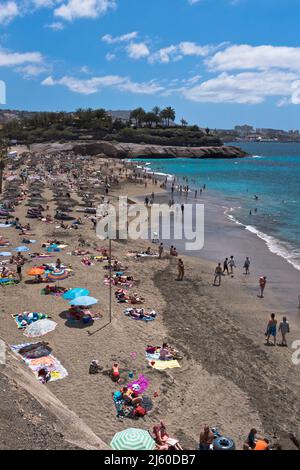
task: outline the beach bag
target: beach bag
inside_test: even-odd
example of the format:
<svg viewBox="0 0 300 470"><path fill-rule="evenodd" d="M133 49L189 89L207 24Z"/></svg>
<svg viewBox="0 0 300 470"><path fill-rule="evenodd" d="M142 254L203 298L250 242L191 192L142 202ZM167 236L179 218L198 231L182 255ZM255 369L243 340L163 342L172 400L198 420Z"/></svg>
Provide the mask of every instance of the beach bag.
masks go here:
<svg viewBox="0 0 300 470"><path fill-rule="evenodd" d="M139 405L139 406L136 407L134 411L134 415L137 417L144 417L146 415L146 411L143 407Z"/></svg>

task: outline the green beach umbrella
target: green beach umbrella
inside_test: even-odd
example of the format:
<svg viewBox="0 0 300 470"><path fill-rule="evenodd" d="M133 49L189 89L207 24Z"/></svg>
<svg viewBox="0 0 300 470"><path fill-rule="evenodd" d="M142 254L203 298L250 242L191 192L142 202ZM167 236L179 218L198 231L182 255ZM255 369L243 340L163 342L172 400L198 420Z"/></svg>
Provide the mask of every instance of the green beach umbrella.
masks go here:
<svg viewBox="0 0 300 470"><path fill-rule="evenodd" d="M155 442L151 436L148 431L141 429L133 428L129 428L125 430L117 433L116 433L112 440L110 444L111 448L115 450L153 450L155 447Z"/></svg>

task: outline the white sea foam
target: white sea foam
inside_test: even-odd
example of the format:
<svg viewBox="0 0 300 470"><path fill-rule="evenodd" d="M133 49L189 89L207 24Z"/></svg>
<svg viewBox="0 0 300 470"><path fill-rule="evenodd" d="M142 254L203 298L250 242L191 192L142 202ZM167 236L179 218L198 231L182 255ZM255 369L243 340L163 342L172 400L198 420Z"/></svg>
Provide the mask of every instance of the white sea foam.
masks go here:
<svg viewBox="0 0 300 470"><path fill-rule="evenodd" d="M246 230L254 234L259 238L263 240L268 247L269 251L283 258L295 268L295 269L300 271L300 251L295 249L292 245L283 242L272 236L266 234L257 229L255 226L250 225L246 225L242 223L233 216L230 212L231 212L236 208L231 208L226 210L225 210L224 214L231 220L239 226L243 226Z"/></svg>

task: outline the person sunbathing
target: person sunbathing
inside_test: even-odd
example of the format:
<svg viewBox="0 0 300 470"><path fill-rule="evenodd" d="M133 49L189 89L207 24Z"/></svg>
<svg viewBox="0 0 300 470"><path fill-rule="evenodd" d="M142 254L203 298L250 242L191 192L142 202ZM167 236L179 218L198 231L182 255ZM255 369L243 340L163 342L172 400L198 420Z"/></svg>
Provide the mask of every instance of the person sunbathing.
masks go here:
<svg viewBox="0 0 300 470"><path fill-rule="evenodd" d="M137 293L133 293L133 294L129 296L129 301L130 299L131 304L141 304L145 302L145 299L141 297L139 297Z"/></svg>
<svg viewBox="0 0 300 470"><path fill-rule="evenodd" d="M171 438L170 437L166 430L164 423L161 420L159 424L153 427L153 432L157 450L168 450L172 449L177 450L183 450L178 440Z"/></svg>

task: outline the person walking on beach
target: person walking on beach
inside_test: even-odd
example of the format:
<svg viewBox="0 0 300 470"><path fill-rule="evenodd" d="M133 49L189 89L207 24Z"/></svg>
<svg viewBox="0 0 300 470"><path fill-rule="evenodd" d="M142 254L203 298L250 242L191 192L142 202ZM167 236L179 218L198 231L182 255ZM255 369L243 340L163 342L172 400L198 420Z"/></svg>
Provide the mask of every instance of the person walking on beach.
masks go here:
<svg viewBox="0 0 300 470"><path fill-rule="evenodd" d="M249 257L246 257L244 264L245 274L245 275L249 275L250 273L250 261Z"/></svg>
<svg viewBox="0 0 300 470"><path fill-rule="evenodd" d="M177 280L180 281L182 281L184 276L184 264L181 258L179 259L178 260L177 266L178 272L178 276Z"/></svg>
<svg viewBox="0 0 300 470"><path fill-rule="evenodd" d="M184 213L184 204L181 204L181 210L183 216Z"/></svg>
<svg viewBox="0 0 300 470"><path fill-rule="evenodd" d="M221 263L218 263L218 264L215 270L215 276L213 285L216 286L216 285L220 286L221 284L222 268ZM218 280L218 284L216 284L217 278Z"/></svg>
<svg viewBox="0 0 300 470"><path fill-rule="evenodd" d="M24 263L22 259L20 257L17 261L17 272L20 283L22 280L22 267Z"/></svg>
<svg viewBox="0 0 300 470"><path fill-rule="evenodd" d="M237 267L236 266L233 254L232 256L230 256L229 264L230 268L230 274L233 275L233 268Z"/></svg>
<svg viewBox="0 0 300 470"><path fill-rule="evenodd" d="M264 295L264 291L267 281L267 280L266 276L261 276L259 280L260 292L260 298L263 298L264 297L263 293Z"/></svg>
<svg viewBox="0 0 300 470"><path fill-rule="evenodd" d="M289 333L290 333L290 327L286 317L284 316L282 321L281 321L279 325L278 332L280 332L282 336L282 339L281 346L286 346L287 348L286 334Z"/></svg>
<svg viewBox="0 0 300 470"><path fill-rule="evenodd" d="M223 263L223 272L224 274L226 270L227 274L228 276L229 274L228 261L228 257L226 257Z"/></svg>
<svg viewBox="0 0 300 470"><path fill-rule="evenodd" d="M159 259L163 258L162 257L163 252L164 248L163 247L163 243L160 243L158 251L159 251Z"/></svg>
<svg viewBox="0 0 300 470"><path fill-rule="evenodd" d="M270 344L270 340L269 342L270 336L273 336L274 340L274 346L276 346L277 325L277 320L274 313L273 314L272 312L271 317L267 325L267 329L266 334L267 339L266 340L268 345Z"/></svg>

